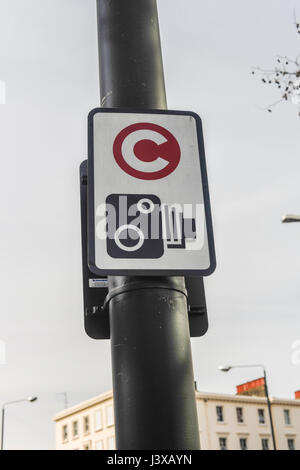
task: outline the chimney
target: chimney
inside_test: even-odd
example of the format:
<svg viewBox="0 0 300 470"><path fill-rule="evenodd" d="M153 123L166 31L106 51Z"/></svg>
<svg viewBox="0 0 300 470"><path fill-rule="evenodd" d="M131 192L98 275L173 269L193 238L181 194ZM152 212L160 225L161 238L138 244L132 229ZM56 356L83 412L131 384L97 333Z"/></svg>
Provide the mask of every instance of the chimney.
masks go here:
<svg viewBox="0 0 300 470"><path fill-rule="evenodd" d="M265 382L263 376L262 378L256 379L242 384L237 386L236 389L236 393L237 395L241 395L256 396L265 397ZM299 397L300 399L300 394Z"/></svg>
<svg viewBox="0 0 300 470"><path fill-rule="evenodd" d="M300 400L300 390L299 390L295 392L295 398L296 400Z"/></svg>

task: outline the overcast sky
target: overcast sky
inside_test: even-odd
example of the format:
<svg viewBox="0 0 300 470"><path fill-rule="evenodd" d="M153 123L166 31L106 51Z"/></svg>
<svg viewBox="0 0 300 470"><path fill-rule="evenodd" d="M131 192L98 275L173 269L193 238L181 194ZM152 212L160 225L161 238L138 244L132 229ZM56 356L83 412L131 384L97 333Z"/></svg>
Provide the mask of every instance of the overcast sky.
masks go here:
<svg viewBox="0 0 300 470"><path fill-rule="evenodd" d="M226 375L216 371L219 363L264 363L268 369L271 395L289 397L300 387L300 365L294 365L291 360L293 343L300 338L300 224L281 225L281 216L285 213L300 213L300 193L299 120L296 106L289 104L277 106L272 114L260 110L278 98L277 91L262 85L250 72L251 66L273 67L276 54L295 56L300 52L300 42L294 27L293 9L297 8L300 19L300 2L296 0L159 0L160 21L169 109L195 110L203 119L218 268L205 282L210 325L209 333L204 338L192 340L195 376L202 391L234 393L236 384L261 375L259 370L233 371ZM51 420L55 413L63 408L63 399L58 393L67 392L70 405L111 389L110 343L89 340L83 329L78 169L87 152L86 120L88 112L99 104L95 0L0 0L0 79L7 83L6 105L0 105L0 152L2 177L0 186L1 236L0 305L0 339L7 344L7 364L0 366L0 403L32 394L39 395L39 402L32 404L24 403L7 408L5 448L34 449L54 448L54 425Z"/></svg>

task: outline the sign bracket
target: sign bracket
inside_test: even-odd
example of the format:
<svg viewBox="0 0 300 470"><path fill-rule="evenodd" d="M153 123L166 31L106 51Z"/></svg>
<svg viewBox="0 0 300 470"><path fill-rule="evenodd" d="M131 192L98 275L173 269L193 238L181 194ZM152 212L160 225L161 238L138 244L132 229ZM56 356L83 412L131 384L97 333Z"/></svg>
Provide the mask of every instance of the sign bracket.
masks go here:
<svg viewBox="0 0 300 470"><path fill-rule="evenodd" d="M87 185L88 180L87 177L88 169L86 159L80 166L81 217L82 251L83 289L84 311L84 321L86 333L93 339L110 339L109 312L109 304L112 299L118 295L133 290L137 290L135 283L130 283L118 288L108 291L108 287L107 276L100 279L95 279L95 274L90 271L88 267L87 258L88 245L87 238L87 194L88 190ZM168 278L163 278L163 282L156 282L154 277L150 285L148 278L145 288L150 286L154 288L177 290L186 296L188 304L188 315L191 337L199 337L204 335L208 329L208 321L203 279L202 277L185 277L186 289L183 291L180 285L174 287L174 277L172 283L168 284ZM137 289L142 289L140 282ZM93 285L99 287L91 287L91 281Z"/></svg>

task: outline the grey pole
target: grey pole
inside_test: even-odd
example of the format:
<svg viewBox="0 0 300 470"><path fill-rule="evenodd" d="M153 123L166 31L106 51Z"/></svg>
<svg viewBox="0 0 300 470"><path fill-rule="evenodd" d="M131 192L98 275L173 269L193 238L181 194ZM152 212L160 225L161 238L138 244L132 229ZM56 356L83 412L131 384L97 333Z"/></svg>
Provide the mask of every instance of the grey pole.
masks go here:
<svg viewBox="0 0 300 470"><path fill-rule="evenodd" d="M5 414L5 408L3 405L2 409L2 413L1 426L1 450L3 450L4 442L4 430Z"/></svg>
<svg viewBox="0 0 300 470"><path fill-rule="evenodd" d="M116 444L118 450L182 449L191 450L200 448L186 296L184 277L109 277L110 294L114 293L110 306L110 322L116 437ZM101 104L105 107L136 109L167 109L156 0L97 0L99 43Z"/></svg>
<svg viewBox="0 0 300 470"><path fill-rule="evenodd" d="M263 368L264 376L264 381L265 391L267 402L269 416L271 431L273 445L273 449L276 450L277 450L275 435L274 428L273 419L272 415L271 404L269 396L267 381L267 377L265 368Z"/></svg>

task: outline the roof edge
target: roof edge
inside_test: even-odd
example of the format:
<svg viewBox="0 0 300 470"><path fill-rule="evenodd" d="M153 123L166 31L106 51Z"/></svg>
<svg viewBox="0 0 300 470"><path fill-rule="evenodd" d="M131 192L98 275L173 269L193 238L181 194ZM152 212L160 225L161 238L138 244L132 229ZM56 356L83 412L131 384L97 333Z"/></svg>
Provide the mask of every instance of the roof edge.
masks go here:
<svg viewBox="0 0 300 470"><path fill-rule="evenodd" d="M209 392L204 392L196 391L196 398L201 399L213 400L238 402L253 403L266 403L267 401L266 397L261 397L253 395L254 396L246 395L237 395L225 394ZM300 406L300 400L294 399L270 397L270 402L275 405L285 404L292 406Z"/></svg>
<svg viewBox="0 0 300 470"><path fill-rule="evenodd" d="M53 417L53 421L57 422L69 416L92 406L98 404L107 400L111 398L113 398L113 392L109 391L96 396L91 398L71 407L59 412Z"/></svg>

